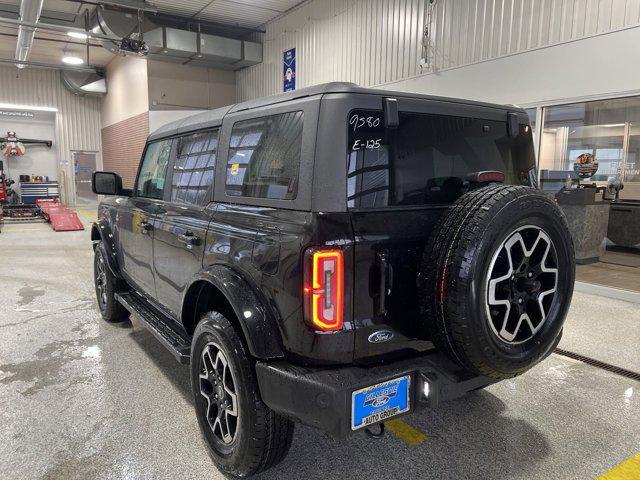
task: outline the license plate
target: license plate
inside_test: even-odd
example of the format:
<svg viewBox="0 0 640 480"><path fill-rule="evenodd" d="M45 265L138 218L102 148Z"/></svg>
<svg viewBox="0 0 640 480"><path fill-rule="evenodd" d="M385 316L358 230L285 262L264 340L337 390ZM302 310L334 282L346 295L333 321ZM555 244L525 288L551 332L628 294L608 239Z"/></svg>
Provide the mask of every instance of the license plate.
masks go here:
<svg viewBox="0 0 640 480"><path fill-rule="evenodd" d="M352 403L351 426L352 430L356 430L406 412L410 410L410 375L406 375L398 378L381 383L352 392Z"/></svg>

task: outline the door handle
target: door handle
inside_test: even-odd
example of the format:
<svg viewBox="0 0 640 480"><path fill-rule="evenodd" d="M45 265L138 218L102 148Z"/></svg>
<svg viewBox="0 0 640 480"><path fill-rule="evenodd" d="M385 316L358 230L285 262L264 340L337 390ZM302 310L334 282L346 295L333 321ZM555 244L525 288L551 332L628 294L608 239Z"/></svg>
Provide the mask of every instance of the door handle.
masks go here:
<svg viewBox="0 0 640 480"><path fill-rule="evenodd" d="M191 232L186 232L185 234L181 234L177 235L178 240L183 243L187 245L187 248L190 248L196 245L199 245L201 241L200 237Z"/></svg>
<svg viewBox="0 0 640 480"><path fill-rule="evenodd" d="M379 300L378 309L379 313L384 313L387 309L387 297L390 296L393 288L393 268L389 260L387 252L378 252L379 270L379 288L378 292L379 296Z"/></svg>
<svg viewBox="0 0 640 480"><path fill-rule="evenodd" d="M263 229L267 231L272 231L277 232L279 228L274 225L261 221L257 221L256 224L257 227Z"/></svg>
<svg viewBox="0 0 640 480"><path fill-rule="evenodd" d="M137 225L140 229L142 234L146 234L152 229L152 225L150 223L143 221L142 221L137 224Z"/></svg>

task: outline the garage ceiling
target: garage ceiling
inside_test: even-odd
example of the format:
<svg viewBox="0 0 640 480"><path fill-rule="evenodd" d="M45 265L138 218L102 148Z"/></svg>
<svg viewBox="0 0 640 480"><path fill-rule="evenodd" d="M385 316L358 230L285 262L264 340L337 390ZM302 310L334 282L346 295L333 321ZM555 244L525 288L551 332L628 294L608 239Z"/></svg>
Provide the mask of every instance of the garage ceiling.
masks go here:
<svg viewBox="0 0 640 480"><path fill-rule="evenodd" d="M160 13L166 13L220 23L227 25L234 25L252 28L257 28L301 3L301 0L190 0L178 2L174 0L158 0L150 2L157 7Z"/></svg>
<svg viewBox="0 0 640 480"><path fill-rule="evenodd" d="M150 3L156 7L159 13L191 19L217 23L224 26L257 29L271 20L303 2L299 0L158 0ZM28 60L59 65L63 56L72 55L85 58L86 48L84 42L71 39L62 32L45 32L39 29ZM93 5L87 5L67 0L44 0L42 21L53 23L67 22L71 25L78 15L82 15L85 9L93 9ZM12 59L15 51L17 28L0 25L0 59ZM95 66L104 66L113 58L113 54L94 42L90 49L90 63ZM15 18L20 4L20 0L0 0L0 16L4 17Z"/></svg>

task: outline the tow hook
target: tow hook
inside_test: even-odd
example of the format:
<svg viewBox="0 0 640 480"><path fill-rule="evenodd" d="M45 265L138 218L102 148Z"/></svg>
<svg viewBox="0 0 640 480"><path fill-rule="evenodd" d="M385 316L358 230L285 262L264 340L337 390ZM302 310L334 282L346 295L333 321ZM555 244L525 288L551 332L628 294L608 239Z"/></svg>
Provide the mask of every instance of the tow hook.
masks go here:
<svg viewBox="0 0 640 480"><path fill-rule="evenodd" d="M383 437L385 433L385 424L383 423L376 424L379 428L377 432L373 432L372 427L366 427L365 429L365 433L370 437L378 439Z"/></svg>

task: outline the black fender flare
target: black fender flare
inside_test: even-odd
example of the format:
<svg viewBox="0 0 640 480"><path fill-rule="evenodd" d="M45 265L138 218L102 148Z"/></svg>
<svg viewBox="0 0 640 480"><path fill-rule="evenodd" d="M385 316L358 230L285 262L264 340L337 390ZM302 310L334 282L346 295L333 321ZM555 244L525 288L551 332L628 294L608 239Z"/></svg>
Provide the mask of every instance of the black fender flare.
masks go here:
<svg viewBox="0 0 640 480"><path fill-rule="evenodd" d="M91 240L96 244L101 241L101 250L107 261L108 266L112 274L117 278L122 278L117 259L117 252L111 228L106 219L102 219L92 223L91 232Z"/></svg>
<svg viewBox="0 0 640 480"><path fill-rule="evenodd" d="M249 283L236 271L224 265L218 264L207 267L197 275L191 284L203 280L211 284L221 292L232 308L241 327L250 352L253 357L264 360L284 357L281 339L281 334L274 317ZM182 302L183 310L187 293L186 292Z"/></svg>

